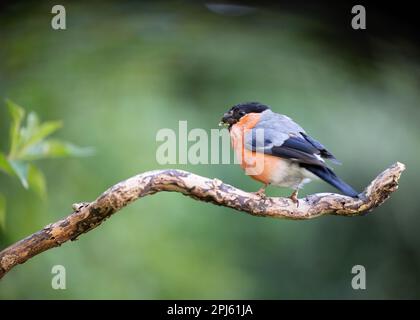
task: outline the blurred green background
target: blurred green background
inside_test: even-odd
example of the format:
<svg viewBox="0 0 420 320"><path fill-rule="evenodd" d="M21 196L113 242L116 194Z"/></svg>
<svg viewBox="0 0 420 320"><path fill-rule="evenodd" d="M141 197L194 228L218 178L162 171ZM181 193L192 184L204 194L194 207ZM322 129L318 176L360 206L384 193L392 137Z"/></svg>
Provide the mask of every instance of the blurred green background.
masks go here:
<svg viewBox="0 0 420 320"><path fill-rule="evenodd" d="M6 228L0 232L0 249L70 213L72 203L92 200L114 183L141 172L162 168L155 160L157 130L164 128L178 129L178 120L187 120L189 128L216 128L223 112L235 103L255 100L271 105L275 111L289 115L329 148L344 163L335 170L345 180L360 190L390 164L400 161L407 165L399 190L389 201L369 215L355 218L324 217L308 221L292 221L257 218L225 208L195 201L179 194L163 193L141 199L77 241L46 252L15 268L0 281L0 299L98 299L192 299L389 298L414 298L420 295L419 203L415 193L418 188L420 151L419 92L420 67L417 47L402 37L382 38L363 36L359 41L357 31L350 30L354 38L348 41L329 21L315 18L308 13L259 9L228 15L198 2L143 3L63 2L67 11L67 31L54 31L50 26L52 1L28 5L20 2L3 7L0 18L0 99L10 98L27 109L36 111L43 120L62 120L65 126L55 136L83 146L93 146L97 152L90 157L38 161L37 165L46 173L49 197L42 202L33 192L24 190L16 179L0 173L0 190L7 198ZM239 167L233 165L169 165L209 177L216 177L248 191L255 191L261 186L245 176ZM368 289L355 291L351 286L351 268L358 264L366 266ZM51 268L58 264L65 266L67 273L67 290L51 289ZM7 151L9 118L5 104L0 102L0 150ZM313 182L305 187L301 195L334 190L322 182ZM290 190L268 188L269 195L288 195Z"/></svg>

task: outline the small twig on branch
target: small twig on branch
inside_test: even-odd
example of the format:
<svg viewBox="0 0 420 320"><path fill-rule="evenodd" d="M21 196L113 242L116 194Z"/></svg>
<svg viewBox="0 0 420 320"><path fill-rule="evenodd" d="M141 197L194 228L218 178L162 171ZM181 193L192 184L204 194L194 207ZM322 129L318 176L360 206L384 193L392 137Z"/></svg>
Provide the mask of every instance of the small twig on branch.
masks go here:
<svg viewBox="0 0 420 320"><path fill-rule="evenodd" d="M171 169L146 172L130 178L115 185L106 191L93 202L73 205L74 212L62 220L48 225L41 230L14 244L0 252L0 279L17 264L21 264L29 259L51 248L56 247L69 240L74 240L81 235L95 228L113 214L139 198L162 191L175 191L191 197L197 200L209 202L243 211L255 216L294 219L308 219L327 214L346 216L360 215L370 211L384 202L398 187L398 181L405 167L402 163L396 163L387 169L374 179L361 195L356 199L337 194L327 193L309 195L303 199L299 199L298 206L288 198L263 198L228 185L217 179L211 179L193 174L185 171Z"/></svg>

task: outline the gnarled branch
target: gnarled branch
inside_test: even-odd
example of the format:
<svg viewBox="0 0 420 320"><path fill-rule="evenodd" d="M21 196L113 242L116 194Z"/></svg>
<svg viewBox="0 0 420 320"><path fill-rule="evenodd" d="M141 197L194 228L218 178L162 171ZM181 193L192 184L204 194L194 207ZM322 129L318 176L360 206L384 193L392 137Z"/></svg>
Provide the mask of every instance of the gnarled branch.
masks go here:
<svg viewBox="0 0 420 320"><path fill-rule="evenodd" d="M15 266L22 263L46 250L56 247L69 240L74 240L82 234L94 229L110 216L132 202L139 198L162 191L172 191L179 192L200 201L205 201L243 211L255 216L294 219L308 219L327 214L346 216L360 215L367 212L380 205L398 188L398 181L405 167L402 163L396 163L384 171L375 179L371 183L357 199L337 194L327 193L310 195L303 199L299 199L298 205L287 198L263 198L228 185L217 179L210 179L184 171L171 169L152 171L137 175L115 185L106 191L93 202L73 205L75 211L65 218L57 222L48 225L41 230L14 244L0 252L0 279Z"/></svg>

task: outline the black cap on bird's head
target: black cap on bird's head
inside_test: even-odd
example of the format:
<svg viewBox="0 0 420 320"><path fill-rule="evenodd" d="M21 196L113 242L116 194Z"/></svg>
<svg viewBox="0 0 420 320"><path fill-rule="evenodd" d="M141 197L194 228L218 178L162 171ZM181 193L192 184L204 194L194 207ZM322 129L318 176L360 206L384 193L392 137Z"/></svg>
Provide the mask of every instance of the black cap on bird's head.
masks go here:
<svg viewBox="0 0 420 320"><path fill-rule="evenodd" d="M224 115L220 123L220 125L229 125L229 128L234 124L239 121L242 117L250 113L260 113L270 108L269 106L256 102L249 102L247 103L241 103L234 106L227 112Z"/></svg>

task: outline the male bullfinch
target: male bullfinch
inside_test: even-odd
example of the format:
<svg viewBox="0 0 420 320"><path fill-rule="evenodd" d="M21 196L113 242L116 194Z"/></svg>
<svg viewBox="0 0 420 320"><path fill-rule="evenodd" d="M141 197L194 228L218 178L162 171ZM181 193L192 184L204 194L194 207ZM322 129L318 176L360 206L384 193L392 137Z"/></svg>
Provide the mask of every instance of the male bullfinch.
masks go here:
<svg viewBox="0 0 420 320"><path fill-rule="evenodd" d="M295 190L290 197L294 203L298 203L297 197L299 188L313 179L320 178L333 186L349 197L357 197L358 193L335 174L326 164L324 158L339 164L337 159L319 142L308 135L305 130L288 117L271 111L269 106L256 102L236 104L223 116L221 124L227 125L231 136L232 146L241 163L241 167L246 170L251 166L262 168L258 172L252 173L251 177L265 184L256 194L263 196L266 187L270 185L293 188Z"/></svg>

